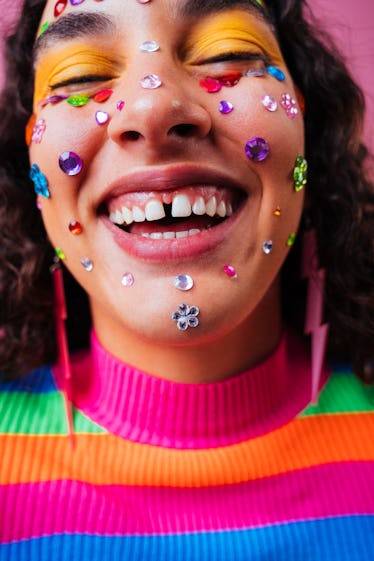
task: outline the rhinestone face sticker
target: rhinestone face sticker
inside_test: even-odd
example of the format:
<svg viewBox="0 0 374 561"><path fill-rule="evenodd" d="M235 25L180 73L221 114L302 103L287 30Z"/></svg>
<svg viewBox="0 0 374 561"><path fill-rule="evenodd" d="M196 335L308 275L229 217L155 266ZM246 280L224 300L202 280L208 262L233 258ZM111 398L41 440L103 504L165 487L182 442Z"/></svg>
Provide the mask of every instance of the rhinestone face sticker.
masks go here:
<svg viewBox="0 0 374 561"><path fill-rule="evenodd" d="M262 248L263 248L263 252L267 255L270 254L273 248L273 242L272 240L268 240L264 242Z"/></svg>
<svg viewBox="0 0 374 561"><path fill-rule="evenodd" d="M159 88L162 84L162 82L160 78L155 74L150 74L146 76L140 81L140 83L141 87L145 89L155 89Z"/></svg>
<svg viewBox="0 0 374 561"><path fill-rule="evenodd" d="M286 245L290 247L294 245L296 238L296 233L292 232L289 236L287 240Z"/></svg>
<svg viewBox="0 0 374 561"><path fill-rule="evenodd" d="M74 6L77 5L78 5L84 2L84 0L70 0L70 4Z"/></svg>
<svg viewBox="0 0 374 561"><path fill-rule="evenodd" d="M31 142L37 143L41 143L44 133L46 129L46 123L44 119L39 119L35 124L32 131Z"/></svg>
<svg viewBox="0 0 374 561"><path fill-rule="evenodd" d="M203 88L209 93L214 93L219 92L222 88L222 87L221 83L217 80L213 78L207 77L207 78L200 80L199 85Z"/></svg>
<svg viewBox="0 0 374 561"><path fill-rule="evenodd" d="M155 41L151 40L147 40L149 41L144 41L139 47L140 51L148 53L155 52L156 52L161 49L160 48L159 44Z"/></svg>
<svg viewBox="0 0 374 561"><path fill-rule="evenodd" d="M118 102L117 100L116 107L118 111L122 111L123 107L124 107L125 103L123 100L119 100Z"/></svg>
<svg viewBox="0 0 374 561"><path fill-rule="evenodd" d="M174 279L174 287L179 290L183 291L187 291L192 289L194 282L191 276L184 274L178 274Z"/></svg>
<svg viewBox="0 0 374 561"><path fill-rule="evenodd" d="M98 103L102 103L108 100L114 91L111 89L105 89L96 93L93 97L93 101L97 102Z"/></svg>
<svg viewBox="0 0 374 561"><path fill-rule="evenodd" d="M92 271L94 266L92 261L88 258L83 258L85 259L81 259L80 262L83 267L87 272L91 272Z"/></svg>
<svg viewBox="0 0 374 561"><path fill-rule="evenodd" d="M81 107L85 105L89 102L90 98L91 97L85 94L80 94L78 95L74 95L67 98L67 103L75 107Z"/></svg>
<svg viewBox="0 0 374 561"><path fill-rule="evenodd" d="M75 152L68 151L61 154L59 158L59 165L62 171L68 175L73 176L79 174L82 169L82 161L79 156Z"/></svg>
<svg viewBox="0 0 374 561"><path fill-rule="evenodd" d="M290 94L286 93L284 93L281 97L281 104L285 111L287 116L292 119L296 117L297 116L299 112L296 104L296 100L292 98Z"/></svg>
<svg viewBox="0 0 374 561"><path fill-rule="evenodd" d="M278 104L274 97L270 95L266 94L262 96L261 100L263 105L267 110L271 112L275 112L278 108Z"/></svg>
<svg viewBox="0 0 374 561"><path fill-rule="evenodd" d="M96 111L95 115L95 119L98 125L103 125L107 123L108 122L110 117L108 113L103 111Z"/></svg>
<svg viewBox="0 0 374 561"><path fill-rule="evenodd" d="M249 70L245 72L244 72L243 76L248 77L263 77L265 74L266 73L264 69L256 69L252 70Z"/></svg>
<svg viewBox="0 0 374 561"><path fill-rule="evenodd" d="M283 71L279 68L275 66L267 66L266 69L268 73L279 81L284 81L285 79L285 75Z"/></svg>
<svg viewBox="0 0 374 561"><path fill-rule="evenodd" d="M230 102L225 100L221 100L219 104L219 109L220 113L224 114L228 114L232 112L234 108L233 104Z"/></svg>
<svg viewBox="0 0 374 561"><path fill-rule="evenodd" d="M247 142L245 146L245 153L247 157L251 160L255 162L259 162L264 160L269 156L270 148L266 140L260 137L254 137Z"/></svg>
<svg viewBox="0 0 374 561"><path fill-rule="evenodd" d="M58 247L56 247L55 250L55 252L57 256L60 260L66 260L66 256L62 249Z"/></svg>
<svg viewBox="0 0 374 561"><path fill-rule="evenodd" d="M307 161L302 155L297 156L293 173L294 183L294 188L296 192L301 191L307 183L307 172L308 166Z"/></svg>
<svg viewBox="0 0 374 561"><path fill-rule="evenodd" d="M237 278L237 273L235 268L231 265L225 265L223 271L224 269L225 274L230 278L235 279Z"/></svg>
<svg viewBox="0 0 374 561"><path fill-rule="evenodd" d="M125 287L129 287L133 286L134 282L134 277L131 272L126 272L122 277L121 284Z"/></svg>
<svg viewBox="0 0 374 561"><path fill-rule="evenodd" d="M274 216L279 217L281 216L281 208L278 206L274 209L273 214Z"/></svg>
<svg viewBox="0 0 374 561"><path fill-rule="evenodd" d="M55 5L54 8L54 16L57 17L62 14L66 7L68 2L67 0L58 0Z"/></svg>
<svg viewBox="0 0 374 561"><path fill-rule="evenodd" d="M70 232L74 235L79 235L82 233L83 229L83 228L79 222L75 220L72 220L69 224L68 228Z"/></svg>
<svg viewBox="0 0 374 561"><path fill-rule="evenodd" d="M197 316L199 315L200 311L197 306L189 306L183 303L178 306L178 311L172 313L172 320L177 322L177 328L182 331L186 331L189 327L196 328L199 324L199 320Z"/></svg>
<svg viewBox="0 0 374 561"><path fill-rule="evenodd" d="M136 1L140 4L145 4L150 2L152 0L138 0Z"/></svg>
<svg viewBox="0 0 374 561"><path fill-rule="evenodd" d="M41 196L45 198L50 198L50 192L48 188L48 182L46 177L40 170L37 164L32 164L29 174L30 179L34 182L34 190L36 194Z"/></svg>

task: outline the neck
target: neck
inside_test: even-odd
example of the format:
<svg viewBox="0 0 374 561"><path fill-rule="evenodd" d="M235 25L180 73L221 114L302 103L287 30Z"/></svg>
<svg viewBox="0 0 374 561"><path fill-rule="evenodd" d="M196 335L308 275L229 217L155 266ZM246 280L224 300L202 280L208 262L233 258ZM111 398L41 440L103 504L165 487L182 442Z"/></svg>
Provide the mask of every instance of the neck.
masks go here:
<svg viewBox="0 0 374 561"><path fill-rule="evenodd" d="M114 326L109 318L95 316L95 310L93 310L94 326L98 339L105 348L118 359L139 369L170 381L185 383L208 383L223 380L258 364L271 354L278 345L281 334L281 320L279 290L277 282L267 293L255 310L242 323L220 337L213 338L200 344L185 346L169 346L142 339L137 333Z"/></svg>

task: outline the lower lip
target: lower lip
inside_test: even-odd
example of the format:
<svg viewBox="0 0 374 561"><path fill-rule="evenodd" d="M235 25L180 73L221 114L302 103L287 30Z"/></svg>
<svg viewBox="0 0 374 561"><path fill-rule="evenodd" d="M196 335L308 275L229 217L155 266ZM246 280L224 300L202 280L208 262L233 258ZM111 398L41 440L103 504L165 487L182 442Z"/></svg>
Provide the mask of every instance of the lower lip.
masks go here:
<svg viewBox="0 0 374 561"><path fill-rule="evenodd" d="M160 262L195 258L205 253L213 251L227 239L235 225L238 219L240 213L239 209L235 214L218 225L203 231L198 234L178 239L155 240L134 234L130 234L117 227L111 222L107 216L101 216L102 221L113 237L116 244L127 253L132 256L147 261Z"/></svg>

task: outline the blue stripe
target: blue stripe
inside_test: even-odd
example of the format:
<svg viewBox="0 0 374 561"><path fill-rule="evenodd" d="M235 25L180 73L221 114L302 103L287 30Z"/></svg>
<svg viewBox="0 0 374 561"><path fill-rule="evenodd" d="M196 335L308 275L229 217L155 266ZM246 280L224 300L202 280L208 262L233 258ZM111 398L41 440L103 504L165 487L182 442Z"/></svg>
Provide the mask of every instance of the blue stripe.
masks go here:
<svg viewBox="0 0 374 561"><path fill-rule="evenodd" d="M368 561L374 559L374 516L348 516L321 520L307 521L242 531L234 531L158 536L106 537L82 535L63 535L39 538L0 546L0 561L107 561L111 560L132 561L298 561Z"/></svg>
<svg viewBox="0 0 374 561"><path fill-rule="evenodd" d="M0 379L0 392L5 392L48 393L56 391L56 385L52 373L51 366L43 366L25 375L21 375L18 379L7 382Z"/></svg>

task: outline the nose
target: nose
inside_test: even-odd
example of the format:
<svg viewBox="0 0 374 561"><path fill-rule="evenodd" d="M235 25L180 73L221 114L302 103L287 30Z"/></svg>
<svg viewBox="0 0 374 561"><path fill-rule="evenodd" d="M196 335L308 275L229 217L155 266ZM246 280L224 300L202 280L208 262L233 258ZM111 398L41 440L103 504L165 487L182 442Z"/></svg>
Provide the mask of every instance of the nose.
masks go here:
<svg viewBox="0 0 374 561"><path fill-rule="evenodd" d="M188 94L189 88L185 89L182 84L170 79L165 79L158 88L152 89L142 87L140 79L132 82L131 88L124 86L123 106L122 110L117 109L108 126L108 134L113 141L123 146L135 145L158 150L162 147L169 147L174 144L190 142L206 138L210 133L212 126L210 114L196 99L196 95Z"/></svg>

